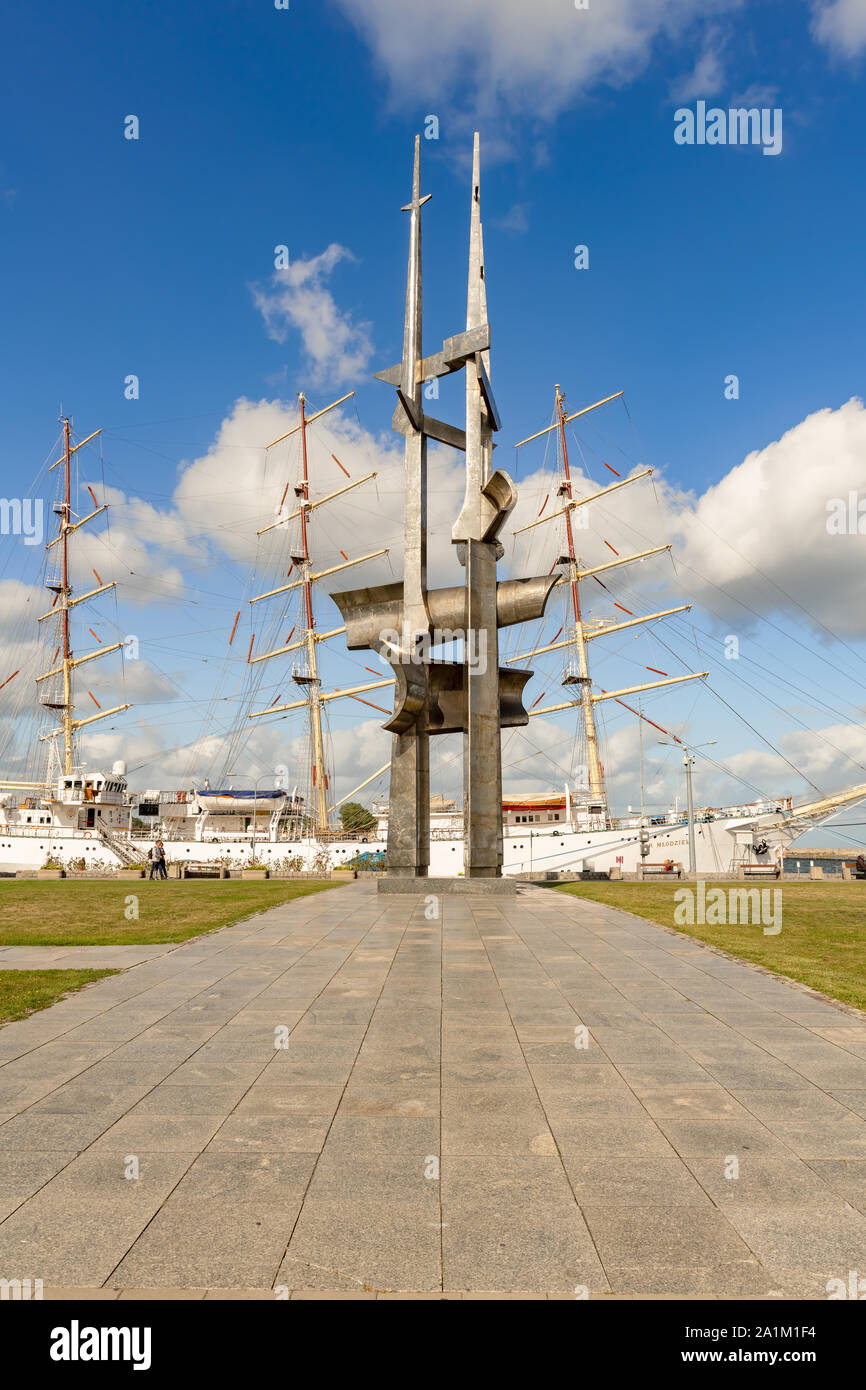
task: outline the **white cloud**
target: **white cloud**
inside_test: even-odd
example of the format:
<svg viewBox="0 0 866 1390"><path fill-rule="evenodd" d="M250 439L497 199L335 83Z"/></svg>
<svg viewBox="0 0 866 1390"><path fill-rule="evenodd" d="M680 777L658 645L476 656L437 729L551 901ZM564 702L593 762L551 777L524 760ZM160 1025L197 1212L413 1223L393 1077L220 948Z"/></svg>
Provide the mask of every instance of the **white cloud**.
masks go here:
<svg viewBox="0 0 866 1390"><path fill-rule="evenodd" d="M812 32L818 41L828 47L834 55L853 59L866 51L866 0L831 0L817 6L813 10Z"/></svg>
<svg viewBox="0 0 866 1390"><path fill-rule="evenodd" d="M117 583L119 597L125 602L142 605L181 599L184 592L184 576L177 567L168 563L165 557L172 544L170 534L166 534L166 545L150 544L132 527L121 524L99 532L82 531L77 534L74 552L70 563L73 583L76 590L85 591L95 587L97 574L103 584ZM167 533L171 531L171 518L166 518Z"/></svg>
<svg viewBox="0 0 866 1390"><path fill-rule="evenodd" d="M754 82L743 91L732 94L729 100L729 108L773 108L778 105L779 87L771 84Z"/></svg>
<svg viewBox="0 0 866 1390"><path fill-rule="evenodd" d="M679 103L689 103L696 99L712 95L721 90L725 77L725 71L722 59L723 42L719 31L714 29L708 34L705 46L696 63L692 72L679 78L672 86L672 99Z"/></svg>
<svg viewBox="0 0 866 1390"><path fill-rule="evenodd" d="M806 623L821 636L821 623L843 637L866 636L866 568L860 563L864 534L834 534L827 529L834 498L847 509L851 491L866 502L866 408L855 397L837 409L827 408L814 412L775 441L751 453L699 497L670 483L660 469L652 480L658 505L654 504L644 481L588 508L592 530L576 532L582 558L596 564L611 558L605 539L624 554L672 541L677 576L666 557L645 561L638 581L634 567L611 578L609 584L673 585L733 624L734 633L752 624L747 607L772 617L781 613ZM561 522L532 530L514 546L515 572L531 564L541 573L562 547ZM538 472L522 483L515 528L532 521L550 487L550 476Z"/></svg>
<svg viewBox="0 0 866 1390"><path fill-rule="evenodd" d="M209 452L185 466L173 499L180 519L209 534L213 548L248 564L257 560L260 579L287 567L290 541L296 539L297 522L278 528L259 539L255 532L274 520L287 484L294 484L300 476L298 433L267 452L264 446L298 425L298 410L281 402L239 400L222 424ZM339 464L355 479L374 472L377 477L314 513L310 525L310 544L322 568L341 561L340 549L352 554L392 546L394 568L384 559L363 569L366 582L386 582L401 573L403 489L403 444L393 431L380 436L367 431L352 418L350 405L329 413L311 426L308 436L312 499L337 490L349 481ZM453 561L450 530L463 490L463 461L451 450L433 446L429 451L429 562L431 574L440 575ZM353 577L339 574L325 582L325 590L349 587ZM282 514L295 509L297 499L290 485ZM308 402L308 415L321 403Z"/></svg>
<svg viewBox="0 0 866 1390"><path fill-rule="evenodd" d="M821 621L844 637L866 636L866 572L858 560L864 537L829 533L827 503L831 498L866 497L866 408L855 398L838 408L819 410L736 465L700 496L670 484L662 472L589 507L593 529L576 532L582 560L593 564L611 558L605 540L624 553L673 540L677 571L664 556L607 576L609 593L587 586L588 610L611 616L613 598L644 611L692 599L698 626L744 634L751 620L737 600L770 617L790 616L808 628L811 621L795 606L798 600L815 616L812 635ZM240 400L222 423L209 452L183 466L170 508L161 514L132 498L111 494L123 523L111 532L112 547L124 555L137 544L145 554L127 562L139 575L145 557L153 575L164 575L171 554L158 548L162 538L187 561L204 551L212 567L229 562L214 609L213 681L226 655L225 639L237 608L248 627L220 694L230 696L203 734L196 714L179 706L161 743L148 724L136 731L131 710L128 735L103 750L148 763L135 785L181 782L217 770L229 745L223 732L243 704L251 673L245 662L251 595L283 582L296 526L279 527L258 540L255 532L272 519L288 483L288 509L299 470L298 436L266 452L265 445L297 424L297 409L279 401ZM391 556L333 575L320 585L319 627L337 626L341 619L325 598L327 591L392 580L402 575L403 448L399 435L366 432L343 406L311 427L309 452L314 498L348 482L332 455L356 478L375 471L378 477L311 514L311 547L321 568L387 545ZM346 793L388 758L388 736L379 728L384 717L342 701L330 709L336 796ZM546 492L548 511L560 505L548 474L538 471L520 480L518 509L505 528L506 555L501 574L545 574L562 547L561 522L537 528L514 543L510 532L536 517ZM429 477L430 583L437 586L461 581L449 535L463 492L463 457L445 448L431 448ZM574 751L561 726L541 718L511 738L506 784L511 790L560 784ZM262 774L283 761L301 772L307 760L301 715L244 726L237 769ZM821 786L856 780L849 763L820 744L786 744L780 731L774 740ZM608 781L620 801L634 800L635 730L613 727L605 758ZM757 785L797 790L791 769L760 747L737 755L730 766ZM346 654L338 638L324 670L329 686L371 679L362 668L378 664L369 653ZM265 650L286 640L285 605L279 600L256 606L256 649ZM146 669L147 649L142 645L142 663L126 667L133 700L171 698L163 677ZM45 601L35 588L3 588L5 619L24 618ZM703 772L704 800L714 804L746 793ZM285 672L277 661L252 668L264 676L267 705ZM111 659L92 673L98 698L118 683ZM178 647L170 669L183 685L196 666ZM528 647L526 635L514 632L504 641L505 655ZM86 552L104 579L115 577L104 557ZM656 800L676 791L678 773L672 769ZM237 583L237 566L250 572L254 590ZM451 401L428 409L452 417ZM636 606L624 590L632 584L641 594ZM174 753L166 745L186 737L184 748ZM853 747L838 730L829 741ZM545 629L551 641L556 627L551 613ZM388 706L387 690L370 697Z"/></svg>
<svg viewBox="0 0 866 1390"><path fill-rule="evenodd" d="M662 38L672 42L687 37L692 25L736 7L736 0L616 0L579 9L563 0L537 0L529 7L524 0L441 0L433 13L426 6L406 5L404 0L337 0L349 19L360 29L388 77L396 99L414 104L447 100L449 114L457 107L485 113L506 109L548 119L597 83L620 86L638 77L650 61L655 43Z"/></svg>
<svg viewBox="0 0 866 1390"><path fill-rule="evenodd" d="M10 635L23 624L35 623L37 615L50 606L50 598L46 601L44 588L15 579L0 579L0 635Z"/></svg>
<svg viewBox="0 0 866 1390"><path fill-rule="evenodd" d="M827 528L834 499L847 504L851 491L866 499L866 409L856 397L835 410L828 407L813 413L778 439L751 454L693 503L665 486L661 493L675 543L675 552L691 569L684 578L690 588L717 607L719 599L697 575L760 611L780 611L803 617L798 603L834 631L843 635L866 636L866 570L860 561L864 536L856 534L834 534Z"/></svg>
<svg viewBox="0 0 866 1390"><path fill-rule="evenodd" d="M354 322L350 313L339 309L326 283L335 267L343 260L355 260L350 251L335 242L319 255L308 259L299 258L285 268L274 272L268 289L252 286L254 302L261 313L270 336L280 343L284 343L290 328L299 332L313 381L355 381L362 375L370 360L373 348L368 324Z"/></svg>
<svg viewBox="0 0 866 1390"><path fill-rule="evenodd" d="M520 235L525 234L529 229L528 204L524 203L515 203L504 216L494 221L494 225L503 230Z"/></svg>

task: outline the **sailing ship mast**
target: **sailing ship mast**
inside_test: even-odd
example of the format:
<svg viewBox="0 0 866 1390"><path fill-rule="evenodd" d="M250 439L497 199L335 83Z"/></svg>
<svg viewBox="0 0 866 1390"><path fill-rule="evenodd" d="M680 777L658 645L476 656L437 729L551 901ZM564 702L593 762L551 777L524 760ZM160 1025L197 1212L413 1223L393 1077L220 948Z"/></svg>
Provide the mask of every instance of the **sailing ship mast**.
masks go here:
<svg viewBox="0 0 866 1390"><path fill-rule="evenodd" d="M321 642L345 632L344 626L324 632L317 632L313 602L313 586L316 581L355 565L388 554L388 548L378 549L315 573L309 547L308 524L314 510L376 477L376 472L369 473L318 499L311 499L307 431L313 422L353 396L351 392L308 417L306 413L306 397L302 391L299 395L300 423L268 445L268 450L299 432L301 437L301 479L294 489L299 504L296 510L257 531L259 536L295 520L300 522L298 548L290 554L292 566L287 577L297 568L300 578L249 599L252 604L298 589L302 589L304 630L303 635L279 648L253 656L254 633L250 644L248 663L253 664L303 649L306 660L304 665L293 670L292 678L297 686L306 687L306 698L250 713L248 717L253 719L301 708L308 707L311 735L311 779L316 803L315 826L317 833L327 832L329 824L328 794L330 783L326 762L322 720L323 707L331 700L339 698L359 698L362 692L393 685L393 679L373 682L331 692L322 692L318 667L317 648ZM288 490L287 484L279 510Z"/></svg>
<svg viewBox="0 0 866 1390"><path fill-rule="evenodd" d="M103 646L74 658L71 642L69 617L71 609L79 604L117 587L115 582L103 584L98 573L94 572L100 586L74 598L70 580L69 537L94 518L107 510L107 504L99 505L91 489L95 509L73 522L71 500L71 459L73 454L100 434L99 429L75 446L71 445L71 431L69 417L63 417L65 453L50 467L49 472L63 464L62 500L56 504L54 509L59 518L58 534L45 546L47 552L60 545L60 565L59 582L48 583L46 587L56 595L52 608L36 620L40 623L54 617L60 617L60 643L55 655L61 654L61 663L35 677L37 685L60 676L62 680L62 694L59 700L50 696L41 702L46 707L59 713L59 727L40 737L40 741L63 738L63 773L68 776L74 772L75 736L81 727L129 709L128 702L84 718L74 719L73 672L77 667L122 648L123 641ZM87 692L97 707L98 703L92 693Z"/></svg>
<svg viewBox="0 0 866 1390"><path fill-rule="evenodd" d="M568 552L557 558L556 564L566 567L558 582L569 586L570 606L570 624L565 638L508 658L506 664L512 664L543 653L570 647L576 647L576 663L566 667L561 684L579 686L579 698L530 710L530 716L549 714L576 707L581 709L586 744L591 814L606 817L608 812L603 769L600 759L595 714L595 704L612 699L622 704L622 696L707 677L707 671L653 681L611 692L593 692L588 657L588 643L595 638L688 610L691 605L684 605L643 616L630 615L626 622L599 622L590 631L582 615L579 587L581 580L669 550L670 545L656 547L585 569L581 568L575 545L572 514L576 509L650 475L653 469L646 468L582 498L574 498L565 427L567 423L623 395L622 390L569 415L565 413L565 397L558 384L555 388L555 420L553 424L517 443L517 449L553 431L559 436L564 472L558 491L564 502L563 507L513 531L516 536L558 517L564 517Z"/></svg>
<svg viewBox="0 0 866 1390"><path fill-rule="evenodd" d="M572 612L572 638L576 648L579 671L577 675L566 673L564 683L579 684L586 738L588 770L591 801L604 805L605 797L602 768L599 755L584 628L581 613L579 593L580 580L574 541L571 510L567 505L573 498L565 425L564 397L557 383L556 390L556 406L564 470L564 480L559 490L566 500L565 518L567 542L567 579L570 589Z"/></svg>

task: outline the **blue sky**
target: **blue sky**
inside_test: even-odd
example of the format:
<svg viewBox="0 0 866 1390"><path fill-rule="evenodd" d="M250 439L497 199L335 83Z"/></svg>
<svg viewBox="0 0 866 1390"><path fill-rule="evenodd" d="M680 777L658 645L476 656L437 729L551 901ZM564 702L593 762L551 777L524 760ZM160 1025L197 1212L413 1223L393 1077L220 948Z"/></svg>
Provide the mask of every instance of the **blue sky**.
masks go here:
<svg viewBox="0 0 866 1390"><path fill-rule="evenodd" d="M597 484L603 458L661 469L663 492L628 515L657 507L651 528L678 532L678 554L707 578L697 594L701 631L738 634L765 674L783 662L858 728L779 689L747 717L776 746L793 731L790 712L825 734L806 771L821 790L866 778L851 761L827 755L828 738L866 761L859 683L864 673L861 536L827 538L821 500L866 485L862 410L837 413L863 391L864 76L866 16L863 0L813 6L617 2L580 12L564 0L488 3L402 6L391 0L259 3L45 6L7 18L0 154L0 291L7 351L0 381L1 491L20 495L53 445L61 400L82 436L102 424L103 447L80 477L118 489L117 526L153 507L141 536L152 569L178 571L167 602L148 604L121 582L116 622L161 646L158 667L203 702L250 571L249 555L226 551L204 479L195 556L171 544L179 473L208 454L238 400L286 402L306 388L314 406L357 388L346 427L364 458L387 446L393 393L369 377L399 357L411 138L434 113L440 137L424 143L425 347L463 327L470 131L482 131L482 194L495 387L504 423L498 460L537 498L541 453L514 456L510 444L548 422L557 380L573 408L624 387L628 405L595 417L580 438ZM784 148L774 157L753 146L676 146L674 110L697 103L781 108ZM756 785L780 787L765 747L720 706L677 695L652 707L696 742L711 738ZM279 243L302 268L335 246L345 249L312 279L334 328L315 361L296 293L287 318L272 265ZM343 791L378 764L374 720L363 756L348 756L363 709L333 710ZM188 743L202 733L203 704L150 704L138 711ZM634 777L634 729L622 727L620 803ZM774 620L770 629L718 598L721 586ZM375 509L360 504L343 521L373 539ZM4 536L4 575L22 577L21 546ZM717 689L739 709L750 696L721 670ZM788 765L777 764L783 791L807 792ZM336 656L332 679L345 683L359 668ZM275 750L263 741L248 760L266 768ZM613 660L601 683L635 678ZM124 378L140 377L140 399L124 400ZM157 778L178 768L157 756L146 771ZM589 246L589 270L574 269L575 245ZM535 782L562 781L556 768L535 766ZM123 138L127 115L139 116L140 139ZM442 398L441 413L459 420L459 398ZM741 795L717 780L706 798ZM739 399L724 396L728 375L739 377ZM808 756L799 742L787 752L799 768ZM153 746L132 722L143 760ZM257 298L273 306L270 335ZM658 794L678 790L673 773ZM243 469L228 484L246 489Z"/></svg>

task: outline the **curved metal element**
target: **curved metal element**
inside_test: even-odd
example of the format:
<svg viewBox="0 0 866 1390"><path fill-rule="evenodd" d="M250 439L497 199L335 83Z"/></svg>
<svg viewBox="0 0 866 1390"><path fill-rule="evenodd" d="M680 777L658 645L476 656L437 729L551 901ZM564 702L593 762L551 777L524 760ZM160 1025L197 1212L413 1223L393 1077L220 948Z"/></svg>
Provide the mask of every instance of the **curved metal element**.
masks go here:
<svg viewBox="0 0 866 1390"><path fill-rule="evenodd" d="M349 649L379 649L384 631L401 631L403 618L403 582L397 582L384 585L367 587L334 593L330 595L340 612L346 626L346 644Z"/></svg>
<svg viewBox="0 0 866 1390"><path fill-rule="evenodd" d="M501 528L516 505L518 498L516 486L507 473L502 470L495 470L481 489L482 494L491 504L495 510L495 514L490 520L481 538L485 541L495 540Z"/></svg>
<svg viewBox="0 0 866 1390"><path fill-rule="evenodd" d="M385 640L383 634L397 633L402 642L403 608L403 584L398 582L330 594L345 621L347 648L380 650ZM503 580L497 584L496 597L497 625L504 627L536 619L543 615L548 598L558 582L558 575ZM426 598L430 629L459 632L466 631L468 604L465 584L428 591ZM385 646L386 660L397 654Z"/></svg>
<svg viewBox="0 0 866 1390"><path fill-rule="evenodd" d="M500 709L500 727L519 727L527 725L529 721L529 715L523 704L523 690L534 674L532 670L515 670L511 668L499 668Z"/></svg>
<svg viewBox="0 0 866 1390"><path fill-rule="evenodd" d="M404 734L418 725L426 704L427 694L427 669L422 665L408 663L393 664L396 682L394 714L383 727L388 731L397 734Z"/></svg>

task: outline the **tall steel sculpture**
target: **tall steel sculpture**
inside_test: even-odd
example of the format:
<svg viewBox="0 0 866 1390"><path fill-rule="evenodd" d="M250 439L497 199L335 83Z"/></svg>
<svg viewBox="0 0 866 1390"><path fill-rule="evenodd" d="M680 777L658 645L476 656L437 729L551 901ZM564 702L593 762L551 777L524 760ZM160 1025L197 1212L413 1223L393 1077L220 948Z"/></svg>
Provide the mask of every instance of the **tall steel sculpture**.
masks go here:
<svg viewBox="0 0 866 1390"><path fill-rule="evenodd" d="M429 883L429 737L458 731L464 734L464 878L434 881L440 887L481 887L479 880L502 880L501 729L528 723L521 695L533 672L498 666L498 629L540 617L558 576L553 575L497 582L496 566L504 551L497 537L518 496L509 475L493 467L493 433L501 427L490 380L490 342L480 209L480 157L478 134L474 140L466 330L444 341L441 352L424 358L422 341L421 207L430 197L420 192L420 135L415 140L412 201L402 210L410 212L410 239L402 362L376 375L397 389L397 405L392 424L405 438L404 582L333 594L345 622L349 649L372 648L390 662L395 672L395 713L384 727L393 733L387 875L379 888L413 891ZM427 587L427 439L462 450L466 457L466 496L451 535L465 573L463 585L431 590ZM465 373L466 419L464 430L428 416L423 411L423 384L463 369ZM463 661L431 660L430 649L456 636L463 640Z"/></svg>

